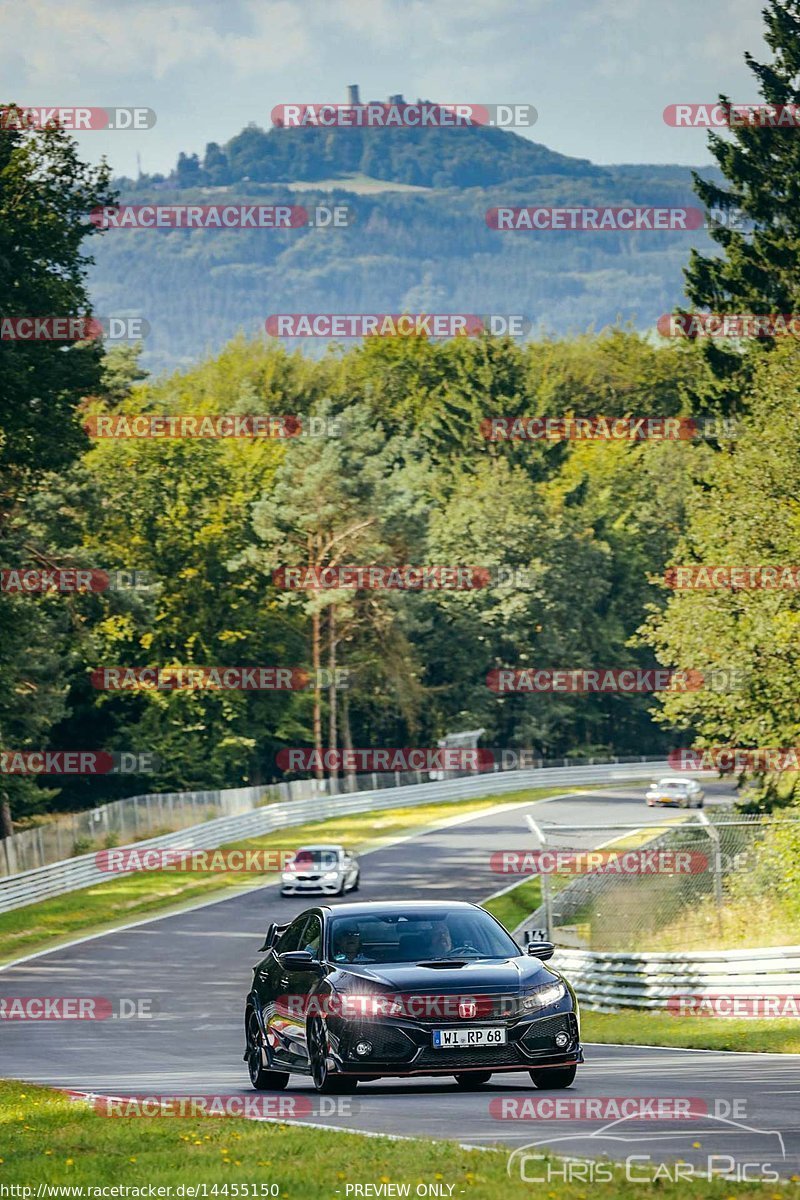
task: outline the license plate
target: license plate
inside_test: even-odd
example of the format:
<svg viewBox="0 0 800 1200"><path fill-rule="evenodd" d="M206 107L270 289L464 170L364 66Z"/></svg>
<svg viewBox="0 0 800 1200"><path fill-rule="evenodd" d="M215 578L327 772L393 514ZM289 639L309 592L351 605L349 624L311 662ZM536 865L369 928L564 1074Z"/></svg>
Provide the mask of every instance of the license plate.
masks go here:
<svg viewBox="0 0 800 1200"><path fill-rule="evenodd" d="M492 1027L477 1027L466 1029L432 1030L433 1048L442 1049L505 1044L507 1040L505 1028Z"/></svg>

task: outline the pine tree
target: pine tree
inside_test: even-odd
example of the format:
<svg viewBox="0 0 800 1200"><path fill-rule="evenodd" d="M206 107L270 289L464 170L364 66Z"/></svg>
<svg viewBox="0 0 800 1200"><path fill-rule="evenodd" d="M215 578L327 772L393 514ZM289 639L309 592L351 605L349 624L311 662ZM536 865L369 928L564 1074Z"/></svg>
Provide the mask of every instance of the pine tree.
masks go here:
<svg viewBox="0 0 800 1200"><path fill-rule="evenodd" d="M709 134L710 149L725 178L721 184L694 174L695 189L707 208L742 220L723 220L710 230L712 238L724 251L720 256L707 256L693 250L686 273L686 291L693 303L712 312L743 313L793 313L800 304L800 130L790 125L783 127L755 122L732 125L730 135ZM755 77L766 105L800 107L800 0L770 0L763 13L766 24L765 40L775 56L771 64L758 63L749 52L744 56ZM733 407L743 371L747 378L753 359L710 342L704 347L723 407ZM760 338L756 348L771 347L771 338ZM720 95L720 104L730 106L730 98Z"/></svg>

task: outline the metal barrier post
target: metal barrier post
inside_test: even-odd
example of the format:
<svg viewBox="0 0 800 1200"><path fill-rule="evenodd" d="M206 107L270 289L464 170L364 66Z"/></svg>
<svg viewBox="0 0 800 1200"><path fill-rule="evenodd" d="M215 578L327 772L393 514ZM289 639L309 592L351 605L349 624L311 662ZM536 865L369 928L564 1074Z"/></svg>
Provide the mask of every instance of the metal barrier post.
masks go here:
<svg viewBox="0 0 800 1200"><path fill-rule="evenodd" d="M549 873L544 871L540 876L541 880L542 896L545 913L545 919L547 939L552 941L553 928L551 883ZM541 849L547 845L546 836L540 826L530 815L526 815L526 820L530 828L538 839Z"/></svg>

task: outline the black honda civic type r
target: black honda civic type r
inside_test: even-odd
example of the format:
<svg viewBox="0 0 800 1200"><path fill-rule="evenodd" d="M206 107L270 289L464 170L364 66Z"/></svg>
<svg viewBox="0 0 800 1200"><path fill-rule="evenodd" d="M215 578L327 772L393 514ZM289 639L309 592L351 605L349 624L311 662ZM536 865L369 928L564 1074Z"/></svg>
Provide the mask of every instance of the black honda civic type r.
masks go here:
<svg viewBox="0 0 800 1200"><path fill-rule="evenodd" d="M473 1088L486 1083L494 1072L527 1070L538 1088L566 1088L573 1082L578 1064L582 1062L578 1003L571 985L556 971L543 964L555 950L551 943L532 943L526 955L497 920L484 910L466 902L361 902L309 908L287 925L270 925L262 950L267 955L257 963L245 1010L246 1060L254 1089L284 1089L291 1073L310 1077L319 1093L351 1092L357 1084L389 1076L454 1076L460 1087Z"/></svg>

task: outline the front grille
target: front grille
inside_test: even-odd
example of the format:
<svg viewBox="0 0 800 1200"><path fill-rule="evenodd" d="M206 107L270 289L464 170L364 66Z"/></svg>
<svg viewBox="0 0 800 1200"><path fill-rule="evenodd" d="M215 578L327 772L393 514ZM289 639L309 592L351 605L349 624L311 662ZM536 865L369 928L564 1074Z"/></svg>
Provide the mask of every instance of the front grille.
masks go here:
<svg viewBox="0 0 800 1200"><path fill-rule="evenodd" d="M519 1010L519 998L506 995L470 995L466 993L448 994L435 993L427 994L421 993L414 996L414 1000L419 1006L408 1014L420 1027L427 1029L440 1028L444 1025L464 1025L467 1021L478 1022L507 1020L517 1015ZM458 1009L460 1000L475 1003L475 1011L472 1016L465 1018L460 1016Z"/></svg>
<svg viewBox="0 0 800 1200"><path fill-rule="evenodd" d="M522 1039L522 1046L529 1052L539 1052L546 1051L559 1053L569 1049L573 1045L577 1043L578 1037L577 1022L574 1013L568 1012L533 1021ZM555 1035L560 1032L566 1032L570 1038L570 1046L564 1047L557 1047L555 1043Z"/></svg>
<svg viewBox="0 0 800 1200"><path fill-rule="evenodd" d="M456 1071L469 1068L513 1066L521 1064L521 1057L513 1043L504 1045L438 1050L430 1048L423 1051L413 1064L415 1070L431 1069L449 1071Z"/></svg>

